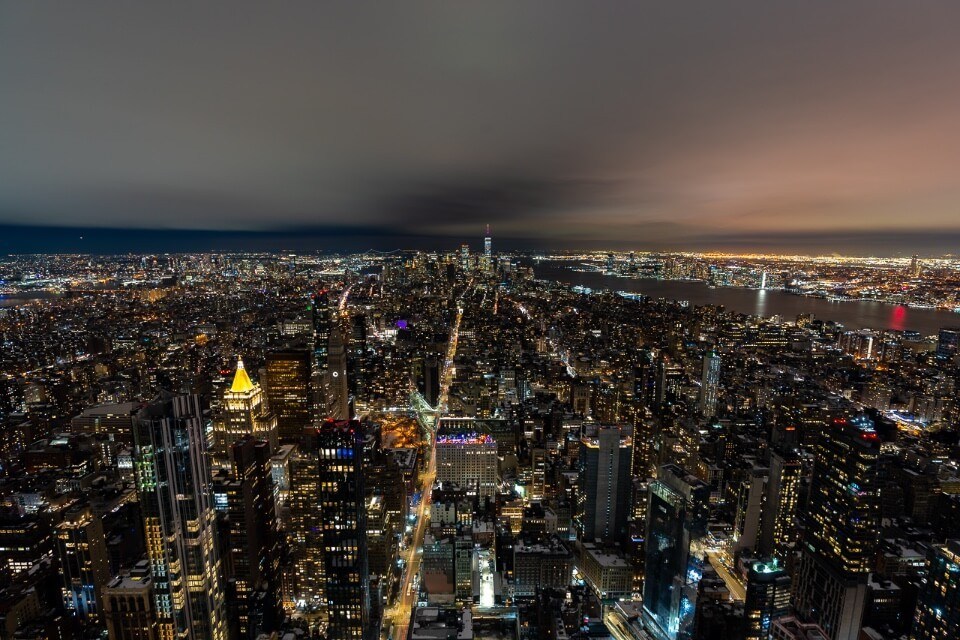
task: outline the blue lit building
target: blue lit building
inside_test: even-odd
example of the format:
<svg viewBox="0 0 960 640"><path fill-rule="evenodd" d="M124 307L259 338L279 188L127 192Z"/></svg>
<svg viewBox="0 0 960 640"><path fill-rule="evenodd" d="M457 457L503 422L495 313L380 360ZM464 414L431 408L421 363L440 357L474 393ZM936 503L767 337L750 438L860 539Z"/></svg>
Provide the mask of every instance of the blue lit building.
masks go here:
<svg viewBox="0 0 960 640"><path fill-rule="evenodd" d="M650 486L647 517L645 567L643 590L643 625L659 640L675 640L689 638L693 628L697 589L702 572L703 559L696 547L705 534L708 523L710 486L676 465L666 465L660 468L658 479Z"/></svg>

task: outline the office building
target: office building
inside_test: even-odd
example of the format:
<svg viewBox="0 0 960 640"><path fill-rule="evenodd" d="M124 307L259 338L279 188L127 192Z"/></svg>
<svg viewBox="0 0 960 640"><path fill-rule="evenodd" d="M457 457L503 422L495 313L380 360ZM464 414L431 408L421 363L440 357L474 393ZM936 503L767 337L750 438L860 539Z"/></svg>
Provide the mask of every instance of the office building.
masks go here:
<svg viewBox="0 0 960 640"><path fill-rule="evenodd" d="M579 471L578 517L581 541L604 545L620 544L626 541L628 534L628 524L633 487L632 481L633 441L629 432L621 426L601 426L580 438Z"/></svg>
<svg viewBox="0 0 960 640"><path fill-rule="evenodd" d="M480 496L492 496L496 493L498 470L497 443L490 434L473 430L473 421L442 420L436 436L436 454L437 481L443 483L455 483Z"/></svg>
<svg viewBox="0 0 960 640"><path fill-rule="evenodd" d="M175 396L165 393L137 414L134 436L136 484L152 575L160 638L203 638L207 640L225 640L227 631L220 561L216 539L216 521L209 469L205 454L205 421L198 396Z"/></svg>
<svg viewBox="0 0 960 640"><path fill-rule="evenodd" d="M540 589L566 589L571 583L573 564L573 554L557 537L552 536L533 543L519 542L514 545L513 552L514 593L516 597L534 597Z"/></svg>
<svg viewBox="0 0 960 640"><path fill-rule="evenodd" d="M831 640L856 640L859 634L866 599L867 581L873 565L880 523L878 467L880 440L870 420L860 416L852 419L836 419L823 430L817 442L809 503L805 513L808 519L796 578L795 607L799 616L822 627Z"/></svg>
<svg viewBox="0 0 960 640"><path fill-rule="evenodd" d="M221 513L220 526L221 546L226 550L223 560L227 611L231 625L231 637L246 639L277 628L282 621L282 602L279 570L280 554L280 536L272 480L270 445L249 435L230 446L231 473L215 477L214 491L217 510Z"/></svg>
<svg viewBox="0 0 960 640"><path fill-rule="evenodd" d="M658 479L650 485L645 542L645 559L643 593L643 625L659 640L676 640L689 634L693 624L699 580L703 559L693 552L691 546L705 535L709 512L710 486L676 465L666 465L660 468Z"/></svg>
<svg viewBox="0 0 960 640"><path fill-rule="evenodd" d="M54 537L61 575L64 608L85 621L96 621L100 620L101 592L110 577L109 564L101 519L93 513L89 506L76 506L66 512L62 521L54 527Z"/></svg>
<svg viewBox="0 0 960 640"><path fill-rule="evenodd" d="M294 442L298 441L304 429L310 425L312 419L311 414L311 353L305 346L291 346L285 349L269 352L266 357L264 384L269 410L275 415L279 440L283 442Z"/></svg>

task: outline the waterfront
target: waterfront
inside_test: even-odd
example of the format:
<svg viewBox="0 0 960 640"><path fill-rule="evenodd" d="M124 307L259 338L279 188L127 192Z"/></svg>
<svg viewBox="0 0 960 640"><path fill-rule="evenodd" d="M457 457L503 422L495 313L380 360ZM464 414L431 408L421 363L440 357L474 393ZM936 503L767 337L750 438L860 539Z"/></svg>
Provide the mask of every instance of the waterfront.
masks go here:
<svg viewBox="0 0 960 640"><path fill-rule="evenodd" d="M7 294L0 294L0 308L6 308L20 306L38 300L46 300L60 297L64 294L43 290L35 290L17 293Z"/></svg>
<svg viewBox="0 0 960 640"><path fill-rule="evenodd" d="M812 314L816 319L836 321L851 329L867 328L880 329L915 330L926 336L935 335L942 326L960 326L960 314L940 310L911 308L872 301L853 300L847 301L832 301L820 298L796 295L778 290L762 290L728 287L712 288L699 281L662 280L650 278L623 278L596 272L581 272L570 269L575 263L543 261L532 265L536 277L589 288L640 293L651 297L687 301L693 305L721 305L729 310L746 314L765 316L779 315L786 320L793 320L800 314Z"/></svg>

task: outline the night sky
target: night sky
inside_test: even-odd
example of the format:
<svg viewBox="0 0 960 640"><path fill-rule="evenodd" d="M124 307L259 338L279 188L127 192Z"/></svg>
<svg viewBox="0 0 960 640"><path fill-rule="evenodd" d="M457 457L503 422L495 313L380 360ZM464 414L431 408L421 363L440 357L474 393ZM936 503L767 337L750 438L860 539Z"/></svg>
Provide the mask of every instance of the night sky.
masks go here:
<svg viewBox="0 0 960 640"><path fill-rule="evenodd" d="M479 249L483 226L491 223L497 247L521 248L713 249L894 254L960 252L960 3L915 1L757 2L236 3L0 2L0 251L110 251L114 250L452 248L469 239Z"/></svg>

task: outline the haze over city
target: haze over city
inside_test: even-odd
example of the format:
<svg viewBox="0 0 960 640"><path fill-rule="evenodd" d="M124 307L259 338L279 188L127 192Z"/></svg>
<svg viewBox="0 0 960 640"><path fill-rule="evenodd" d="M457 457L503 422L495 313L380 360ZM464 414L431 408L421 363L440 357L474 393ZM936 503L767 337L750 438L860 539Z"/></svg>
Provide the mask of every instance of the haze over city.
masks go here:
<svg viewBox="0 0 960 640"><path fill-rule="evenodd" d="M492 223L502 248L623 248L920 255L951 253L960 242L960 87L960 43L955 35L960 9L954 2L857 1L819 4L766 2L478 4L287 4L281 8L249 3L210 3L199 6L9 2L0 6L0 207L5 251L161 249L220 249L451 248ZM140 234L128 230L203 230L206 234Z"/></svg>

